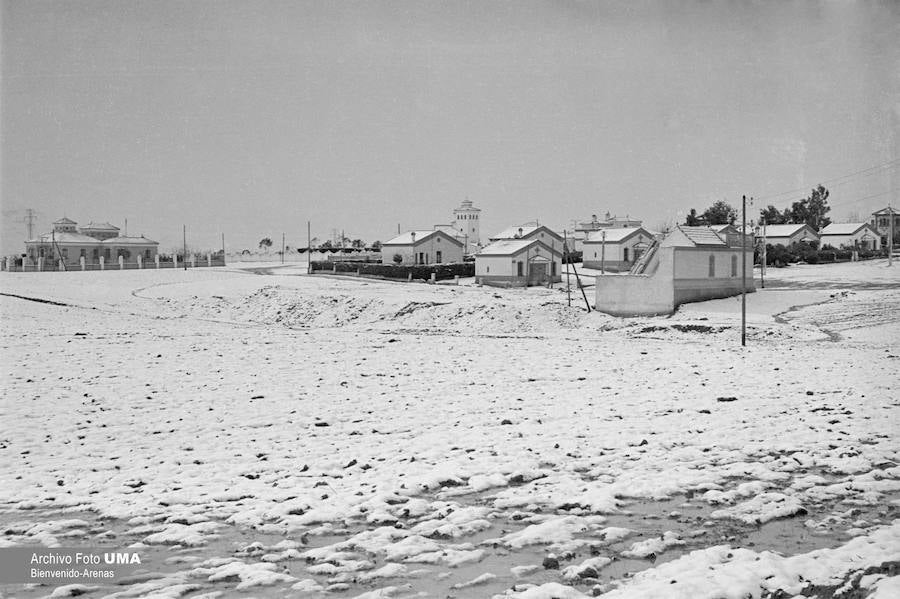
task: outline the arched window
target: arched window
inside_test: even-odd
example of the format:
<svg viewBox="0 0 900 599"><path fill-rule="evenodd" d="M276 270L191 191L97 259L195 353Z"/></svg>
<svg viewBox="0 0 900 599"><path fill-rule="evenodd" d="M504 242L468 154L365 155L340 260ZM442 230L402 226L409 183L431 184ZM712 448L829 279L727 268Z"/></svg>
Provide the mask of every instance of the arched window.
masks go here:
<svg viewBox="0 0 900 599"><path fill-rule="evenodd" d="M715 255L710 254L709 259L709 269L708 276L711 277L715 277Z"/></svg>

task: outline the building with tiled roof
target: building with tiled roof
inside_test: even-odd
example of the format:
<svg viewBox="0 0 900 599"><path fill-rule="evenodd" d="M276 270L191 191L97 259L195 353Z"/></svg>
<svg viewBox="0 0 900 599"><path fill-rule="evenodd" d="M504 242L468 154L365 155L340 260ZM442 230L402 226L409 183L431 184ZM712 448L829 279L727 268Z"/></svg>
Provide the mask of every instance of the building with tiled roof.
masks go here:
<svg viewBox="0 0 900 599"><path fill-rule="evenodd" d="M101 261L106 265L117 263L120 256L128 265L138 262L138 255L143 263L154 261L158 253L158 242L140 236L136 237L120 236L118 228L108 223L97 224L93 223L79 230L76 222L68 218L63 218L54 222L52 231L25 242L27 259L34 264L40 262L56 266L61 260L66 268L79 268L83 258L87 269L100 268Z"/></svg>

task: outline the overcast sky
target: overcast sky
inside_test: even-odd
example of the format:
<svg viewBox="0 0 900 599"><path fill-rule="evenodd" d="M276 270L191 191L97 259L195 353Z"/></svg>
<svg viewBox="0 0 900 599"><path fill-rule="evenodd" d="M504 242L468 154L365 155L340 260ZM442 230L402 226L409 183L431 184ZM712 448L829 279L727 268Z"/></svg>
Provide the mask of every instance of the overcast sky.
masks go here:
<svg viewBox="0 0 900 599"><path fill-rule="evenodd" d="M81 223L104 220L159 241L164 249L180 244L182 223L187 225L192 247L217 247L224 232L229 250L255 247L263 236L304 246L308 219L316 236L327 237L334 228L369 241L390 238L398 228L426 228L451 221L452 209L467 197L483 210L482 234L532 220L561 228L604 212L640 217L652 228L722 198L739 206L741 193L763 197L832 181L832 216L840 220L900 201L900 146L900 2L704 2L691 0L650 2L464 2L84 1L19 0L2 2L2 191L3 253L24 251L24 208L38 211L37 234L63 214ZM765 200L780 207L806 194L802 191Z"/></svg>

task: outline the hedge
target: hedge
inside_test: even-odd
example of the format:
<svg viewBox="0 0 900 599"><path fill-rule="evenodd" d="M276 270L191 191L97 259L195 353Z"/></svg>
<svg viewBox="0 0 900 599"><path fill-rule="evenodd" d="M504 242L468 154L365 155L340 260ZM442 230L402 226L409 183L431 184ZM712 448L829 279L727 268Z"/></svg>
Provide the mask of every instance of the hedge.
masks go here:
<svg viewBox="0 0 900 599"><path fill-rule="evenodd" d="M408 279L411 273L413 279L419 279L430 280L433 272L437 281L451 279L456 276L465 277L475 276L475 263L449 263L422 265L407 265L360 263L352 263L313 261L311 267L313 271L324 272L350 273L364 275L403 280Z"/></svg>

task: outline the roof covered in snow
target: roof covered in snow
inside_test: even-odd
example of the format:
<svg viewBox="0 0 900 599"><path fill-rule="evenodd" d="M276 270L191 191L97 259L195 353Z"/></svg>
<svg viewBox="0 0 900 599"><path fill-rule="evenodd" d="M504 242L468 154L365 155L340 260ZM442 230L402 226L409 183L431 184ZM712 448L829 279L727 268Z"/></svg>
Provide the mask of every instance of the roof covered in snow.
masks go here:
<svg viewBox="0 0 900 599"><path fill-rule="evenodd" d="M779 224L777 225L767 225L765 229L766 237L790 237L796 234L801 230L808 227L810 233L815 234L815 232L812 228L805 224Z"/></svg>
<svg viewBox="0 0 900 599"><path fill-rule="evenodd" d="M102 241L94 240L96 242L107 245L143 245L154 244L158 245L158 242L148 239L143 236L136 237L134 236L117 236L117 237L106 239Z"/></svg>
<svg viewBox="0 0 900 599"><path fill-rule="evenodd" d="M873 228L867 223L831 223L820 232L821 235L851 235L857 233L860 229L868 227L869 229Z"/></svg>
<svg viewBox="0 0 900 599"><path fill-rule="evenodd" d="M562 239L561 235L543 225L528 224L528 225L511 226L490 237L491 240L512 239L516 239L526 237L540 230L544 230L558 239Z"/></svg>
<svg viewBox="0 0 900 599"><path fill-rule="evenodd" d="M73 225L77 224L76 222L66 217L65 217L53 222L54 225L60 224Z"/></svg>
<svg viewBox="0 0 900 599"><path fill-rule="evenodd" d="M119 228L107 222L101 223L90 222L85 226L81 227L82 230L95 230L118 231Z"/></svg>
<svg viewBox="0 0 900 599"><path fill-rule="evenodd" d="M625 228L613 228L590 231L585 239L585 243L598 243L603 242L605 233L605 243L614 243L621 242L639 233L651 238L654 235L642 227L627 227Z"/></svg>
<svg viewBox="0 0 900 599"><path fill-rule="evenodd" d="M26 243L51 243L76 244L95 244L100 243L98 239L81 234L72 232L57 231L53 233L45 233L34 239L26 241Z"/></svg>
<svg viewBox="0 0 900 599"><path fill-rule="evenodd" d="M449 235L446 231L440 230L417 230L404 233L382 243L382 246L389 245L411 245L414 243L413 238L418 243L434 235L439 234L443 237L448 239L457 244L462 245L464 244L453 235Z"/></svg>
<svg viewBox="0 0 900 599"><path fill-rule="evenodd" d="M490 244L479 251L475 256L508 256L515 255L532 246L537 245L541 245L549 251L561 255L561 249L552 248L546 243L538 239L533 238L529 239L501 239Z"/></svg>

